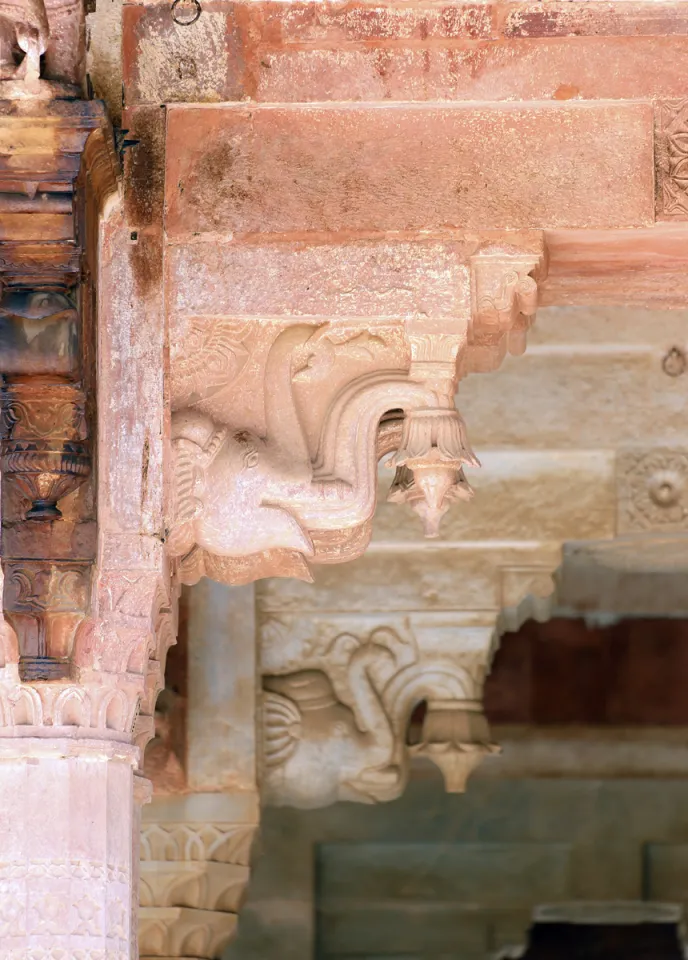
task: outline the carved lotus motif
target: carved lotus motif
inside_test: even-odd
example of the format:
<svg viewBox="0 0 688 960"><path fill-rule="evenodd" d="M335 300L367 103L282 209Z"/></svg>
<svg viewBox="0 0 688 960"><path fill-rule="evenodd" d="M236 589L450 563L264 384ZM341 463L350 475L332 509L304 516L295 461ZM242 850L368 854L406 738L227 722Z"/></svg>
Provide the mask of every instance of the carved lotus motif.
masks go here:
<svg viewBox="0 0 688 960"><path fill-rule="evenodd" d="M398 468L388 496L389 502L409 504L421 518L426 538L438 537L440 522L452 502L470 500L473 492L465 477L462 467L464 463L479 467L479 462L473 453L468 442L464 422L457 411L443 408L410 411L404 422L400 450L389 461L388 466Z"/></svg>

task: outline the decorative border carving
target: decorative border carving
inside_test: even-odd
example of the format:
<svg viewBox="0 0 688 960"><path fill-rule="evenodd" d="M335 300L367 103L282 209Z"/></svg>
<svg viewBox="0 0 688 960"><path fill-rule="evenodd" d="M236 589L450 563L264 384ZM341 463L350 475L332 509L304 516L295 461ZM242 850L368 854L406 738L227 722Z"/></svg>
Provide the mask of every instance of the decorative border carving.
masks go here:
<svg viewBox="0 0 688 960"><path fill-rule="evenodd" d="M688 219L688 99L656 101L655 108L656 138L656 206L658 219L684 220Z"/></svg>

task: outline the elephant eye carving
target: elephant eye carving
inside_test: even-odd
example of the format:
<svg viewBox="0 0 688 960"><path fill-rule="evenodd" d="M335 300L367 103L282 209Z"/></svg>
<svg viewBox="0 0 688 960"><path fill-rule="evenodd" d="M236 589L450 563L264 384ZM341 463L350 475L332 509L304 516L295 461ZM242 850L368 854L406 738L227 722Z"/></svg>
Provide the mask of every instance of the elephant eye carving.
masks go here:
<svg viewBox="0 0 688 960"><path fill-rule="evenodd" d="M259 454L252 437L248 431L239 431L234 434L235 441L246 448L243 457L243 463L244 469L251 469L257 466L259 459Z"/></svg>

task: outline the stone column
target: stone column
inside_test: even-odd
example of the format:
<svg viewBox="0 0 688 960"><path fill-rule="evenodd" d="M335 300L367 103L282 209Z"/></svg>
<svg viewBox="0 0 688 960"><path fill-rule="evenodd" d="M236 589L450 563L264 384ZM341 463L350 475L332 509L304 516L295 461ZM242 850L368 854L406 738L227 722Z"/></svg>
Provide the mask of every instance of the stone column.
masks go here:
<svg viewBox="0 0 688 960"><path fill-rule="evenodd" d="M0 801L4 815L0 819L0 954L6 960L61 958L65 960L133 960L137 955L132 945L132 903L135 899L137 844L131 844L137 819L134 802L134 772L139 750L118 741L68 737L9 736L0 740Z"/></svg>
<svg viewBox="0 0 688 960"><path fill-rule="evenodd" d="M255 619L254 585L230 586L203 579L187 593L187 618L189 657L187 716L187 793L163 795L162 789L143 813L139 941L141 960L184 958L215 960L235 935L238 915L250 874L251 848L259 823L259 798L257 784L257 707L260 691Z"/></svg>

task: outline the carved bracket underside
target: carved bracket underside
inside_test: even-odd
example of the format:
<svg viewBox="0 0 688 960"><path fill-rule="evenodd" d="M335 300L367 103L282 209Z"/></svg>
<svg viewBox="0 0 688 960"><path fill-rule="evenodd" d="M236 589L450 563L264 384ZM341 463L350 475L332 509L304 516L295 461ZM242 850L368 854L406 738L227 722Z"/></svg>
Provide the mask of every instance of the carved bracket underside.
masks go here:
<svg viewBox="0 0 688 960"><path fill-rule="evenodd" d="M469 499L472 492L463 471L465 465L479 466L454 400L459 373L496 367L507 349L520 352L537 304L537 280L544 276L546 260L541 236L530 238L526 248L488 244L478 248L467 263L473 299L463 315L430 324L425 317L369 326L347 322L310 325L243 324L226 318L177 318L171 367L172 398L173 498L168 544L172 556L178 558L184 583L195 583L203 574L230 583L244 583L266 576L295 576L310 580L310 564L342 562L360 555L368 543L376 500L378 459L396 450L389 464L396 472L389 500L410 505L420 516L427 536L438 536L440 520L452 502Z"/></svg>

